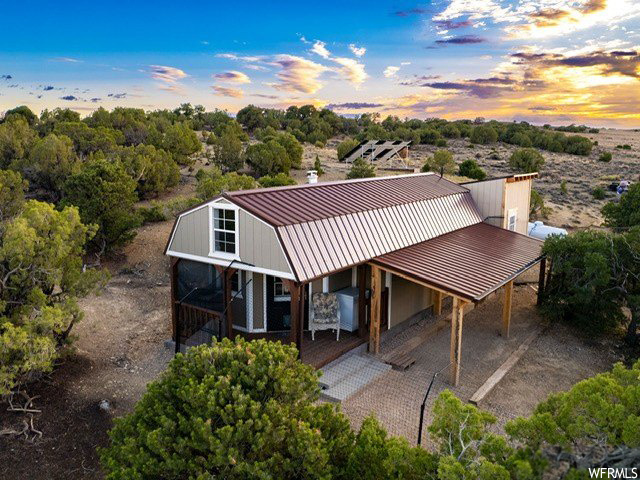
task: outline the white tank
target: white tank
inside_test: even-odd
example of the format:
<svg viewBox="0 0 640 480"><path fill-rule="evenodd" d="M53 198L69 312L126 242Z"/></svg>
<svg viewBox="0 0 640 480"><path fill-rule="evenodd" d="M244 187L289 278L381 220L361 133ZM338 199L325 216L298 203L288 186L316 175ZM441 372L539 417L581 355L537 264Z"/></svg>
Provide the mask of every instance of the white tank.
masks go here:
<svg viewBox="0 0 640 480"><path fill-rule="evenodd" d="M568 234L567 230L561 228L544 225L543 221L538 221L534 222L528 222L528 235L532 237L537 239L544 240L548 237L552 235L557 235L564 236Z"/></svg>

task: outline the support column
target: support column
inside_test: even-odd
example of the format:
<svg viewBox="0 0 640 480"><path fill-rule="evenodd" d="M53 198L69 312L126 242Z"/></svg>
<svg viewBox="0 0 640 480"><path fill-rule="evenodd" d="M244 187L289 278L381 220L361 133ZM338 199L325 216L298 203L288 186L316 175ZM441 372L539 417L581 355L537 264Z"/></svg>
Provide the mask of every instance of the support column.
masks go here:
<svg viewBox="0 0 640 480"><path fill-rule="evenodd" d="M298 357L301 358L301 353L303 332L304 310L304 285L288 280L282 280L288 287L290 292L291 300L290 310L291 314L291 328L289 336L289 342L295 343L298 350Z"/></svg>
<svg viewBox="0 0 640 480"><path fill-rule="evenodd" d="M461 340L465 302L455 297L453 299L453 306L451 322L451 333L450 356L450 361L451 365L450 370L450 382L453 386L457 386L459 382L459 376L461 353Z"/></svg>
<svg viewBox="0 0 640 480"><path fill-rule="evenodd" d="M546 257L543 257L539 265L540 270L539 273L538 289L537 300L537 305L541 305L543 301L544 291L545 287L546 273Z"/></svg>
<svg viewBox="0 0 640 480"><path fill-rule="evenodd" d="M434 315L441 315L442 311L443 293L440 291L433 290L433 294L434 292L434 296L433 311Z"/></svg>
<svg viewBox="0 0 640 480"><path fill-rule="evenodd" d="M226 270L224 280L223 278L224 300L224 307L226 323L226 333L228 338L232 339L234 338L233 325L233 318L232 295L232 284L231 277L235 274L236 270L230 268Z"/></svg>
<svg viewBox="0 0 640 480"><path fill-rule="evenodd" d="M381 278L381 269L375 265L371 265L371 287L372 293L370 317L370 327L369 348L369 352L375 354L379 353L380 334L381 302L382 290L383 288Z"/></svg>
<svg viewBox="0 0 640 480"><path fill-rule="evenodd" d="M502 328L502 334L505 338L509 338L509 333L511 314L512 301L513 285L514 280L510 280L504 287L503 317Z"/></svg>
<svg viewBox="0 0 640 480"><path fill-rule="evenodd" d="M178 281L178 264L180 259L174 257L170 257L170 290L171 302L170 309L171 307L172 330L172 338L176 343L179 342L177 333L178 327L177 323L178 321L178 307L176 303L177 299Z"/></svg>
<svg viewBox="0 0 640 480"><path fill-rule="evenodd" d="M366 297L366 265L359 265L357 268L358 304L358 335L363 339L366 335Z"/></svg>

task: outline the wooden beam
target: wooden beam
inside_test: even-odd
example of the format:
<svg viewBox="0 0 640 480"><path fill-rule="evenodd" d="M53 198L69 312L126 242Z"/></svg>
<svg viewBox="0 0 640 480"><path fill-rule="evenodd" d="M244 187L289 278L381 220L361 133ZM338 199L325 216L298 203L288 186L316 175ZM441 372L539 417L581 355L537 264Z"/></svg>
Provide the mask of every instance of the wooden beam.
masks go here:
<svg viewBox="0 0 640 480"><path fill-rule="evenodd" d="M453 386L457 386L459 382L459 375L461 355L461 342L464 310L465 302L455 297L453 298L453 307L451 323L450 365L450 382Z"/></svg>
<svg viewBox="0 0 640 480"><path fill-rule="evenodd" d="M381 279L381 268L375 265L371 265L371 286L372 292L370 320L369 352L375 354L379 353L380 333L381 307L381 301L383 285Z"/></svg>
<svg viewBox="0 0 640 480"><path fill-rule="evenodd" d="M541 305L543 301L544 291L545 287L546 273L546 257L543 257L539 265L539 270L540 268L539 275L538 287L537 300L537 305Z"/></svg>
<svg viewBox="0 0 640 480"><path fill-rule="evenodd" d="M384 270L409 281L426 287L432 290L442 292L445 296L447 295L459 298L465 302L474 301L470 298L463 298L452 292L424 281L415 278L401 271L392 268L384 267ZM373 266L377 264L371 263L369 265Z"/></svg>
<svg viewBox="0 0 640 480"><path fill-rule="evenodd" d="M443 293L440 291L434 291L434 295L433 310L434 315L441 315L442 311Z"/></svg>
<svg viewBox="0 0 640 480"><path fill-rule="evenodd" d="M510 280L504 287L504 294L502 326L502 334L505 338L509 338L509 332L511 315L512 299L513 287L514 281Z"/></svg>
<svg viewBox="0 0 640 480"><path fill-rule="evenodd" d="M298 350L298 356L301 357L302 340L303 332L304 306L304 287L302 284L286 279L282 279L283 283L287 286L290 292L291 301L290 305L291 325L289 336L289 343L295 343Z"/></svg>
<svg viewBox="0 0 640 480"><path fill-rule="evenodd" d="M359 265L357 268L358 301L358 335L363 339L366 335L366 305L367 301L366 296L366 265Z"/></svg>
<svg viewBox="0 0 640 480"><path fill-rule="evenodd" d="M543 329L537 329L525 339L525 340L489 378L472 396L470 400L470 403L477 405L484 399L487 394L491 392L496 385L500 382L509 371L526 352L533 341L539 336Z"/></svg>

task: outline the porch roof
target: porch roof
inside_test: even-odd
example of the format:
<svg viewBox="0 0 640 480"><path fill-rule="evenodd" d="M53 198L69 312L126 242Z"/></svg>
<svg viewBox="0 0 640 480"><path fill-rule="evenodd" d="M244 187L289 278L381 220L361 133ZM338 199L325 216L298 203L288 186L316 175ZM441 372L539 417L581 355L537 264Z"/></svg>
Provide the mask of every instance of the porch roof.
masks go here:
<svg viewBox="0 0 640 480"><path fill-rule="evenodd" d="M478 302L536 263L541 259L542 242L527 236L484 223L476 223L426 241L376 257L372 262L387 270L466 300Z"/></svg>

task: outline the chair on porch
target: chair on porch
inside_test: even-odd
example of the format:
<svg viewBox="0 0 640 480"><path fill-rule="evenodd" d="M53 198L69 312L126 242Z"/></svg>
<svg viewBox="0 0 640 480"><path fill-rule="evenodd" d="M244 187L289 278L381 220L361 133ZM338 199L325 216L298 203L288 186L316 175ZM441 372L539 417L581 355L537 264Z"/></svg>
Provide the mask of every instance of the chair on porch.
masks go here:
<svg viewBox="0 0 640 480"><path fill-rule="evenodd" d="M319 330L336 329L336 341L339 341L340 331L340 310L338 298L335 293L314 293L312 296L312 306L309 319L309 327L311 331L312 340L315 340L315 331Z"/></svg>

